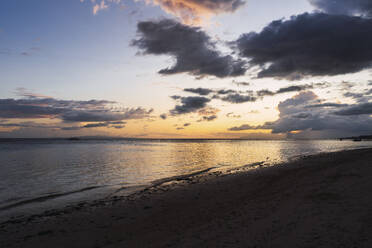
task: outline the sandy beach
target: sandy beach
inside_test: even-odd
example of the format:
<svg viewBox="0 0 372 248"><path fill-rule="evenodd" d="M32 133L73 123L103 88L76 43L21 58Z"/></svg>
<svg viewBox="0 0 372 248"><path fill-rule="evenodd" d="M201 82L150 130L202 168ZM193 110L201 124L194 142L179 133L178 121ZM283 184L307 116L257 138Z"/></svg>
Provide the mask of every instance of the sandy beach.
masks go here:
<svg viewBox="0 0 372 248"><path fill-rule="evenodd" d="M200 174L177 178L169 182L161 183L126 197L115 196L105 200L83 203L61 209L48 211L43 214L13 219L0 224L0 247L103 247L107 248L122 247L349 247L372 247L372 149L355 150L315 155L300 158L295 161L270 167L251 170L244 169L225 174L213 170Z"/></svg>

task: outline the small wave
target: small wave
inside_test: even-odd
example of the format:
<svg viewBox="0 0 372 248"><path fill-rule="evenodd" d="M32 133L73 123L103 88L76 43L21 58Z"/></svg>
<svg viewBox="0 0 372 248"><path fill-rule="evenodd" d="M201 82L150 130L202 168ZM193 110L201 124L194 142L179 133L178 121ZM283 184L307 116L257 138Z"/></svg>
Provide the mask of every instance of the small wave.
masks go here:
<svg viewBox="0 0 372 248"><path fill-rule="evenodd" d="M90 186L92 187L88 187L73 191L71 191L63 193L50 194L45 196L38 197L26 200L21 201L11 204L0 207L0 210L7 210L12 208L21 206L32 203L38 202L42 202L60 197L82 192L91 190L99 188L105 186Z"/></svg>
<svg viewBox="0 0 372 248"><path fill-rule="evenodd" d="M247 164L241 167L242 168L247 168L248 167L249 168L263 165L265 162L266 161L259 161L261 162L250 163L252 164Z"/></svg>
<svg viewBox="0 0 372 248"><path fill-rule="evenodd" d="M174 181L178 181L185 180L191 177L205 173L213 169L218 168L216 167L212 167L199 171L188 174L181 175L165 178L153 181L151 187L155 187L168 182Z"/></svg>
<svg viewBox="0 0 372 248"><path fill-rule="evenodd" d="M232 168L226 171L228 173L235 172L243 169L250 168L255 168L259 166L263 166L265 163L265 161L259 161L261 162L256 162L248 164L247 164L240 166Z"/></svg>

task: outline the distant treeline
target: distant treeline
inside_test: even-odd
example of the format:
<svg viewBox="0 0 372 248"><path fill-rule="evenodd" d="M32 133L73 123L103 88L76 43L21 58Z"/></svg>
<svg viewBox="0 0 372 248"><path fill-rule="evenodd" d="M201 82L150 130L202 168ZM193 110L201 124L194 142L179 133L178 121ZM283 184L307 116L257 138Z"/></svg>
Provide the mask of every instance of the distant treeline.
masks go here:
<svg viewBox="0 0 372 248"><path fill-rule="evenodd" d="M372 135L364 135L362 136L346 137L340 138L340 140L352 140L356 141L367 140L372 140Z"/></svg>

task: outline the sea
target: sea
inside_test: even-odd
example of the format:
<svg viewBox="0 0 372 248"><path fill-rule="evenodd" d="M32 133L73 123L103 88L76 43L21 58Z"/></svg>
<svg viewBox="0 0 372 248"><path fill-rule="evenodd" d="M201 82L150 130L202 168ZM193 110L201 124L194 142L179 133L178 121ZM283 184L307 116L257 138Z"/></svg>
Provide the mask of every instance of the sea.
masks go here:
<svg viewBox="0 0 372 248"><path fill-rule="evenodd" d="M116 194L130 194L161 180L178 176L204 172L209 169L224 171L260 162L273 166L279 163L288 161L301 156L334 151L372 147L372 141L354 142L350 140L210 140L145 140L105 139L70 140L66 139L6 139L0 141L0 223L11 218L40 213L45 210L59 208L85 201L104 199Z"/></svg>

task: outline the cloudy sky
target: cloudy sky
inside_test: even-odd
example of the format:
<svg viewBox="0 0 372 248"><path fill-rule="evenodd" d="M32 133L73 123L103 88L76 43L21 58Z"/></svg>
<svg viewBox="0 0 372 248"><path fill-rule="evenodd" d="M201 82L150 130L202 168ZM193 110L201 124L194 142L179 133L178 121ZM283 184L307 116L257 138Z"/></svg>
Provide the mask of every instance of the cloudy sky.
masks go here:
<svg viewBox="0 0 372 248"><path fill-rule="evenodd" d="M1 0L0 16L0 137L62 137L100 135L145 138L248 138L271 139L298 138L328 138L353 135L372 134L372 4L369 0L137 0Z"/></svg>

